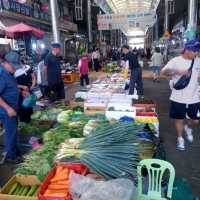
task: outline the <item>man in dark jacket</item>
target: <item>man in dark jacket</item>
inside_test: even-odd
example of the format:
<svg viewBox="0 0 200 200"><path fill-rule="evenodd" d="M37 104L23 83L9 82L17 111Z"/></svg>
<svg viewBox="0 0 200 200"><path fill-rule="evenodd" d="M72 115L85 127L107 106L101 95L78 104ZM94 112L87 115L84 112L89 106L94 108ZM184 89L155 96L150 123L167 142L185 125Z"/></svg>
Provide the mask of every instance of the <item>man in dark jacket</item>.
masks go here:
<svg viewBox="0 0 200 200"><path fill-rule="evenodd" d="M122 48L122 51L125 55L125 60L128 64L129 68L131 71L130 82L129 95L133 95L134 93L134 89L137 88L137 92L140 98L143 98L144 93L143 90L142 72L141 66L139 64L137 57L131 52L129 47L128 45L124 45Z"/></svg>
<svg viewBox="0 0 200 200"><path fill-rule="evenodd" d="M61 72L61 68L60 57L61 47L59 43L53 43L51 52L47 55L44 61L44 65L46 66L45 75L46 73L46 79L48 83L49 88L51 93L50 98L51 102L57 101L60 100L65 100L65 97L64 84L62 80Z"/></svg>

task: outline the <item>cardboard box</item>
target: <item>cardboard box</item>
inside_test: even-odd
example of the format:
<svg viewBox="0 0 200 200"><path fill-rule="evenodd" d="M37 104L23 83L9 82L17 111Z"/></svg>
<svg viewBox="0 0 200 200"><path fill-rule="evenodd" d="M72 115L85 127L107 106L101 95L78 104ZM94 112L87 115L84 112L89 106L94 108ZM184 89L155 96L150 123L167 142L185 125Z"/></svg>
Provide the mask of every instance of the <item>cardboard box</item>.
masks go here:
<svg viewBox="0 0 200 200"><path fill-rule="evenodd" d="M35 197L20 196L12 195L8 195L9 192L13 185L18 182L19 183L22 185L26 186L30 186L37 185L39 186L41 183L36 176L28 176L20 175L16 175L11 178L2 189L0 195L0 200L37 200L37 196Z"/></svg>

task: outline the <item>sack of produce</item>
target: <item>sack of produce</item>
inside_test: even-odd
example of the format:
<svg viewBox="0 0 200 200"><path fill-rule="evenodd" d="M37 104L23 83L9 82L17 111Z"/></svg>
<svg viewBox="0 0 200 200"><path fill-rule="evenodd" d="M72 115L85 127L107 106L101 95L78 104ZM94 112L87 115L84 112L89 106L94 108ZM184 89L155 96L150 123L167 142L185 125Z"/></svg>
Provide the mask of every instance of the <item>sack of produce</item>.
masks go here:
<svg viewBox="0 0 200 200"><path fill-rule="evenodd" d="M81 200L130 200L133 198L135 190L133 182L128 179L117 179L109 181L98 181L92 178L87 177L79 175L79 174L72 173L69 180L70 186L70 191L73 198L73 199L78 198Z"/></svg>

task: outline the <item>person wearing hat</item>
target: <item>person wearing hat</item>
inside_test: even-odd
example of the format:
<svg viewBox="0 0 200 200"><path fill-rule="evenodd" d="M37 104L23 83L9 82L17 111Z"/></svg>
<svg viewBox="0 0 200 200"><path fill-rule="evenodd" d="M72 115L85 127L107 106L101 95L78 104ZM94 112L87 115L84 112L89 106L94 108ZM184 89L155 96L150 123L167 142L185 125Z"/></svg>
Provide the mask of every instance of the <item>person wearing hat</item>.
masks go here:
<svg viewBox="0 0 200 200"><path fill-rule="evenodd" d="M62 80L61 72L61 68L60 57L61 47L59 43L52 43L52 47L51 51L46 57L44 61L45 69L45 74L48 85L50 92L50 101L52 102L60 100L64 100L65 98L64 84Z"/></svg>
<svg viewBox="0 0 200 200"><path fill-rule="evenodd" d="M174 119L177 136L177 149L181 151L185 150L185 141L183 137L185 132L186 139L190 143L194 142L193 141L192 127L197 124L200 117L200 101L199 92L200 60L197 56L200 49L200 44L197 40L193 40L187 42L183 51L181 55L170 60L165 67L161 71L162 74L171 76L172 84L172 88L171 86L172 91L170 99L171 106L170 107L170 118ZM187 85L186 85L181 88L176 88L178 81L185 75L190 78Z"/></svg>
<svg viewBox="0 0 200 200"><path fill-rule="evenodd" d="M140 98L144 98L143 95L144 95L143 86L142 73L142 69L138 61L138 60L137 56L133 54L130 50L130 47L127 45L123 45L122 50L122 51L125 56L125 60L127 64L127 65L131 71L130 82L129 91L129 95L133 95L134 93L135 88L137 88L137 94L138 94Z"/></svg>
<svg viewBox="0 0 200 200"><path fill-rule="evenodd" d="M19 58L17 53L13 52L10 52L1 58L0 67L0 121L2 122L4 130L5 130L4 138L5 145L3 154L1 156L0 164L4 163L4 161L15 160L17 155L17 119L18 101L19 93L17 84L16 80L13 75L18 68L20 67L18 64L18 60Z"/></svg>

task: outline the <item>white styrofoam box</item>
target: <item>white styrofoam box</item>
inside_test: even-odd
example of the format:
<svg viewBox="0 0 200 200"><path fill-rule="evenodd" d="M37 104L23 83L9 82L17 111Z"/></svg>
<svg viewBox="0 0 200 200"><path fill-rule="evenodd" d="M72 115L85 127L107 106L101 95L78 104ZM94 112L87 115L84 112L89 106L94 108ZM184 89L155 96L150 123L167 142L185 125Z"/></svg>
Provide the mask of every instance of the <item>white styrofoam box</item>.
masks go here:
<svg viewBox="0 0 200 200"><path fill-rule="evenodd" d="M117 93L113 93L112 96L112 98L125 98L126 94Z"/></svg>
<svg viewBox="0 0 200 200"><path fill-rule="evenodd" d="M75 93L75 98L78 98L87 99L88 95L88 92L79 92L81 91Z"/></svg>
<svg viewBox="0 0 200 200"><path fill-rule="evenodd" d="M130 104L125 102L120 103L120 104L116 102L112 103L113 102L109 103L108 104L107 109L108 111L110 107L114 107L114 110L119 111L125 111L129 110L130 112L133 111L137 111L135 110L137 109Z"/></svg>
<svg viewBox="0 0 200 200"><path fill-rule="evenodd" d="M110 98L111 94L110 92L101 93L93 92L88 92L88 98L94 98L92 97L101 98L108 98L106 99Z"/></svg>
<svg viewBox="0 0 200 200"><path fill-rule="evenodd" d="M112 98L109 100L109 103L118 103L123 104L123 103L131 106L132 104L132 100L131 99L127 99L123 98L125 99L119 98L120 99Z"/></svg>
<svg viewBox="0 0 200 200"><path fill-rule="evenodd" d="M103 102L105 103L99 102L95 102L97 103L84 103L84 109L91 108L99 107L102 108L106 108L107 107L107 103Z"/></svg>
<svg viewBox="0 0 200 200"><path fill-rule="evenodd" d="M130 111L109 111L107 108L106 113L106 118L109 120L113 120L111 119L118 120L121 118L126 116L127 117L133 118L133 120L136 116L136 110L133 106Z"/></svg>

